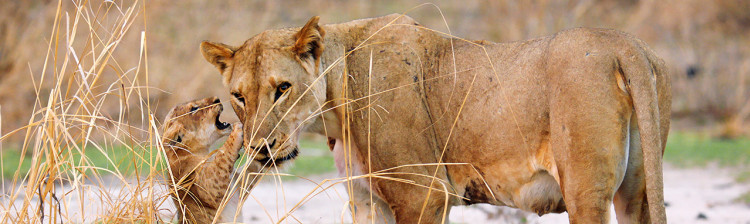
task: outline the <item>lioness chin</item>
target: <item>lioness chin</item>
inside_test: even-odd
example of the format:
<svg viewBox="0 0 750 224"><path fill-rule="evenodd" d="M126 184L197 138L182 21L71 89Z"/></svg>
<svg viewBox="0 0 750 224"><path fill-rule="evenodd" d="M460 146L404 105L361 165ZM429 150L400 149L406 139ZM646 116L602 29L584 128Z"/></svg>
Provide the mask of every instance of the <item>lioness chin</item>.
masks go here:
<svg viewBox="0 0 750 224"><path fill-rule="evenodd" d="M208 61L217 67L232 98L233 109L244 124L246 146L282 163L296 158L299 132L306 130L326 135L334 140L334 154L348 158L338 160L347 175L377 173L367 178L356 178L357 185L349 195L356 206L352 211L357 222L444 223L451 206L484 203L514 207L540 214L567 211L572 223L608 223L609 207L614 203L619 223L664 223L661 160L668 132L671 102L670 81L663 62L640 40L621 32L603 29L577 28L530 40L507 43L494 43L487 41L466 41L441 35L402 15L388 16L320 26L316 16L300 28L263 31L237 47L211 42L201 43L201 52Z"/></svg>

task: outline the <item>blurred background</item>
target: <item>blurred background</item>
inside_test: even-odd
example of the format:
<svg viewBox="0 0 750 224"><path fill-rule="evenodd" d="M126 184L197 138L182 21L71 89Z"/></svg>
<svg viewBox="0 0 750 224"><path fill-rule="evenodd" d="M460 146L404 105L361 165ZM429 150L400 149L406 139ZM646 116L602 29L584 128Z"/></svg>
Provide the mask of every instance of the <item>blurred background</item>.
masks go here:
<svg viewBox="0 0 750 224"><path fill-rule="evenodd" d="M106 141L111 154L128 154L140 145L153 141L153 130L172 105L192 99L216 95L227 103L228 97L215 68L204 60L198 48L201 41L208 40L237 45L263 30L302 26L311 16L319 15L323 24L406 12L425 26L469 39L482 39L498 42L522 40L547 35L572 27L598 27L622 30L644 40L666 63L673 82L672 130L665 157L668 165L684 169L727 169L734 185L750 181L750 139L750 0L547 0L525 1L497 0L431 1L429 5L419 5L428 1L353 1L331 0L241 1L164 0L136 1L69 1L33 0L21 1L1 0L0 5L0 136L0 150L3 154L3 178L8 179L18 172L22 178L32 165L31 158L41 150L28 150L37 131L32 127L48 119L43 108L63 114L77 114L82 121L71 121L63 128L67 134L57 137L71 139L66 144L84 144L88 141ZM305 144L318 150L310 160L300 160L296 172L335 173L322 138L308 135ZM750 203L750 195L746 194L732 198L733 203ZM223 120L236 120L232 112L223 114ZM118 151L119 145L131 145L123 152ZM86 131L92 126L101 131ZM137 130L121 131L124 127ZM87 121L86 116L98 117Z"/></svg>
<svg viewBox="0 0 750 224"><path fill-rule="evenodd" d="M410 16L431 28L447 32L445 21L454 35L470 39L484 39L498 42L520 40L547 35L572 27L601 27L622 30L643 39L666 61L673 79L673 116L677 130L710 129L714 135L726 138L737 138L747 134L747 122L750 111L750 29L750 2L741 0L588 0L490 1L468 0L464 1L434 1L435 6L424 6L409 12ZM126 70L138 66L141 31L145 30L148 43L148 80L139 80L153 88L148 101L162 106L154 108L157 117L161 119L172 104L199 97L215 95L227 98L214 68L201 57L198 46L203 39L236 45L264 30L300 26L313 15L321 15L321 23L338 23L356 19L404 12L426 1L338 1L334 0L286 1L201 1L197 0L171 1L152 0L144 3L131 24L130 30L113 53L116 60L107 63ZM53 87L55 79L48 79L35 91L33 79L40 82L49 41L65 41L50 38L58 1L31 0L27 1L3 1L0 16L0 96L3 119L2 130L9 131L27 124L36 100L37 91L43 96ZM99 5L98 1L84 1L98 13L117 9ZM121 108L117 103L102 107L103 112L115 116ZM119 79L114 69L104 69L102 79ZM103 19L96 25L106 29L118 21ZM75 7L72 1L63 1L63 9ZM79 38L88 38L89 32L78 32ZM101 85L93 87L106 90L109 86ZM81 41L77 47L85 48L85 42ZM64 30L66 21L58 21ZM67 49L57 49L60 54Z"/></svg>

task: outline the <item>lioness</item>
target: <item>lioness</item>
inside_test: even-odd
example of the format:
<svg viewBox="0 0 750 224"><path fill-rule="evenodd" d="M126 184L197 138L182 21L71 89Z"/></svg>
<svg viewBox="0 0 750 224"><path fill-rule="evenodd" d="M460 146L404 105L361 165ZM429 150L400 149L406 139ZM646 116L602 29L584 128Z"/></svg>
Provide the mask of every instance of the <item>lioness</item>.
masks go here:
<svg viewBox="0 0 750 224"><path fill-rule="evenodd" d="M239 197L233 197L222 205L226 193L232 179L233 167L240 154L243 138L242 124L229 124L218 120L223 108L218 98L213 97L192 101L178 105L172 108L165 119L162 141L168 161L171 174L168 178L170 191L177 210L178 223L212 223L218 211L222 211L218 221L227 222L242 218L236 211L239 201ZM220 138L229 135L223 146L218 149L212 159L209 150L211 145ZM251 161L247 166L247 172L260 172L260 163ZM254 182L246 184L250 189Z"/></svg>
<svg viewBox="0 0 750 224"><path fill-rule="evenodd" d="M619 223L665 223L662 183L662 156L668 132L671 102L670 83L664 64L641 40L614 30L578 28L535 39L508 43L472 42L445 36L428 29L406 16L390 15L382 17L321 26L315 16L301 28L263 31L238 47L209 42L201 43L202 55L220 71L225 86L233 97L231 104L245 126L245 144L283 161L295 157L300 131L307 130L323 134L342 142L341 150L352 150L350 174L365 174L384 170L375 177L358 179L361 187L354 190L373 193L351 192L352 200L386 204L387 213L355 215L359 222L394 220L400 223L444 223L451 206L481 203L510 206L541 214L568 211L571 223L608 223L608 207L614 202ZM356 208L357 213L382 210Z"/></svg>

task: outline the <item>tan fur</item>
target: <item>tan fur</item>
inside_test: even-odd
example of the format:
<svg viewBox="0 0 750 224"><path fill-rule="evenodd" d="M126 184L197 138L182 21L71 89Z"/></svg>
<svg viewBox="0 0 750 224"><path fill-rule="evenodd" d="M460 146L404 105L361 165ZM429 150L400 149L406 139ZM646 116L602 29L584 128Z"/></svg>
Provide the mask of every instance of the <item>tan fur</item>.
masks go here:
<svg viewBox="0 0 750 224"><path fill-rule="evenodd" d="M335 138L334 155L339 149L347 151L361 174L393 168L387 178L373 178L350 193L356 204L369 199L370 192L387 205L398 223L439 223L452 205L486 203L516 207L541 214L568 211L572 223L605 223L609 221L608 208L614 201L619 221L638 223L664 223L661 160L668 131L671 100L669 78L662 62L642 41L621 32L603 29L578 28L535 39L508 43L474 42L448 38L424 28L411 18L397 15L319 26L315 17L302 28L264 31L236 48L205 41L201 46L204 57L219 68L229 92L245 100L232 100L233 108L245 125L245 143L276 158L286 158L296 147L298 133L305 129ZM278 86L269 81L291 83L293 88L274 103ZM438 162L469 164L438 166L403 166ZM300 52L300 42L322 47ZM407 179L432 190L391 179ZM445 197L444 189L461 197Z"/></svg>
<svg viewBox="0 0 750 224"><path fill-rule="evenodd" d="M238 157L243 138L242 125L237 123L223 129L218 129L217 124L222 108L216 97L212 97L180 104L174 107L167 116L163 125L164 133L162 140L170 167L169 186L173 200L178 210L178 223L212 223L219 209L228 187L231 182L234 164ZM209 148L217 139L229 135L223 146L213 153L209 153ZM222 222L231 221L234 214L227 214L227 209L217 221ZM258 172L258 164L250 164L247 172ZM237 200L231 200L226 207L236 208Z"/></svg>

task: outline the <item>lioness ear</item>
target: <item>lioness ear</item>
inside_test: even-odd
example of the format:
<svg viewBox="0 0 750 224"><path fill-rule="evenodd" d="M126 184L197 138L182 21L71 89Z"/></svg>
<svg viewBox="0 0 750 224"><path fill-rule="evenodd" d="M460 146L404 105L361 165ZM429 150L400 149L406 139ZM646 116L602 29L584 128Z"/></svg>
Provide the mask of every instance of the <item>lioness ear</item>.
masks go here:
<svg viewBox="0 0 750 224"><path fill-rule="evenodd" d="M202 54L207 61L211 63L215 66L223 73L224 71L229 65L236 49L237 48L231 46L219 43L203 41L200 46Z"/></svg>
<svg viewBox="0 0 750 224"><path fill-rule="evenodd" d="M301 30L294 35L296 41L293 47L294 52L297 54L300 59L305 60L314 59L316 68L317 68L320 57L324 49L323 38L325 36L325 32L318 24L319 18L318 16L314 16L307 22L305 26L301 28Z"/></svg>

